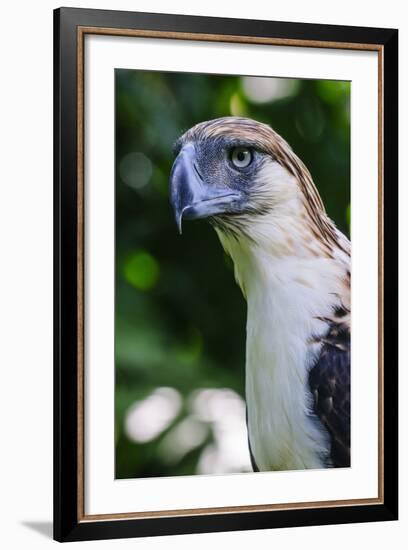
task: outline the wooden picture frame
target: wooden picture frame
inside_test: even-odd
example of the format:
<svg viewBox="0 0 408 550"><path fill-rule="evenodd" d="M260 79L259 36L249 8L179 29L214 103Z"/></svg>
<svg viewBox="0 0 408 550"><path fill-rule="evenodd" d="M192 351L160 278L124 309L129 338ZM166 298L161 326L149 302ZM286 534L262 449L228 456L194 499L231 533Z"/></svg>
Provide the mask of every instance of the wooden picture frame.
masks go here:
<svg viewBox="0 0 408 550"><path fill-rule="evenodd" d="M54 538L59 541L66 541L239 530L341 523L396 520L398 507L397 396L397 197L398 32L393 29L386 29L264 21L64 8L54 11L54 274ZM378 496L374 498L248 506L243 502L236 506L135 513L90 515L85 512L84 441L84 310L86 303L84 296L84 234L86 227L84 216L84 80L84 38L89 35L113 35L119 37L145 37L157 40L199 41L307 48L370 51L378 55L378 152L379 226L378 230L379 270L378 306L379 312L378 389Z"/></svg>

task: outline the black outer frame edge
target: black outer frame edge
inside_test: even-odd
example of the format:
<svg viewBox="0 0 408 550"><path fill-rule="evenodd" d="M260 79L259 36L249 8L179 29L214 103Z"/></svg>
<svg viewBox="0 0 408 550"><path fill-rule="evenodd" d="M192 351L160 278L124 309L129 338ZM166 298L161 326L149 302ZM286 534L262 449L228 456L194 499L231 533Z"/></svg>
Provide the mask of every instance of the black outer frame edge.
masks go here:
<svg viewBox="0 0 408 550"><path fill-rule="evenodd" d="M384 45L383 63L384 67L383 112L384 127L383 134L383 143L384 199L383 203L384 221L384 254L383 258L384 274L384 286L383 295L384 299L383 314L384 363L384 504L398 520L398 33L397 29ZM385 365L387 359L388 370Z"/></svg>
<svg viewBox="0 0 408 550"><path fill-rule="evenodd" d="M53 533L55 539L60 540L61 526L61 504L60 499L61 493L59 485L61 478L59 442L59 431L60 421L59 408L60 404L59 391L60 384L59 333L60 322L59 317L60 306L59 294L60 286L59 282L60 264L59 225L60 221L59 202L59 168L60 164L59 153L59 133L60 124L59 115L60 105L59 90L60 86L59 71L59 57L58 53L60 20L58 14L54 11L53 23L54 27L53 32L53 124L53 328L53 361L54 365L53 376L53 493Z"/></svg>
<svg viewBox="0 0 408 550"><path fill-rule="evenodd" d="M202 16L107 10L72 8L63 7L58 10L65 19L74 25L130 29L168 31L211 34L262 37L285 38L305 40L315 40L375 44L384 44L392 35L395 29L318 24L259 20L251 20Z"/></svg>
<svg viewBox="0 0 408 550"><path fill-rule="evenodd" d="M61 8L54 11L54 538L59 541L67 541L197 533L314 525L396 520L398 507L397 391L397 164L398 157L397 108L398 30L264 21L69 8ZM77 226L76 153L77 149L76 100L77 87L76 60L76 30L78 25L85 26L205 33L224 35L252 36L376 44L384 45L384 265L388 265L384 275L384 351L393 367L384 373L384 504L260 512L228 513L178 517L77 522L77 509L77 313L77 245L76 236Z"/></svg>
<svg viewBox="0 0 408 550"><path fill-rule="evenodd" d="M57 9L54 13L54 267L55 271L54 288L54 484L54 538L61 541L74 527L77 523L77 351L77 207L76 172L77 168L76 153L77 142L76 105L76 29Z"/></svg>
<svg viewBox="0 0 408 550"><path fill-rule="evenodd" d="M84 540L98 540L103 539L160 536L185 534L253 530L277 528L302 527L317 525L357 523L363 523L375 521L388 521L396 519L393 514L380 505L364 506L340 507L315 509L293 510L266 512L230 513L200 516L175 517L133 520L119 520L83 523L79 523L64 540L64 542Z"/></svg>
<svg viewBox="0 0 408 550"><path fill-rule="evenodd" d="M59 266L60 262L59 255L59 245L58 241L59 235L59 161L58 146L59 138L59 77L58 79L59 66L56 53L59 41L59 18L54 11L53 23L54 27L53 32L53 74L53 177L53 328L54 332L53 337L53 363L54 367L53 374L53 455L53 515L54 523L53 528L54 538L58 539L58 536L61 530L60 525L60 499L59 482L61 475L59 464L59 453L57 447L57 442L59 435L59 399L57 396L59 392L59 337L58 333L59 329Z"/></svg>

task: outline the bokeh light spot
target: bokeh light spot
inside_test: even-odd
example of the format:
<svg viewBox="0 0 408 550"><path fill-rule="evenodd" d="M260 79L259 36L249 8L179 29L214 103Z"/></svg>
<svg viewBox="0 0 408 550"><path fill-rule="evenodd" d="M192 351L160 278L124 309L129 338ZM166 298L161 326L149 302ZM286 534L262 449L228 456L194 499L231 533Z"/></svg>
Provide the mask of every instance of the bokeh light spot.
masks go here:
<svg viewBox="0 0 408 550"><path fill-rule="evenodd" d="M266 103L289 97L295 94L299 87L299 80L293 79L262 77L248 77L242 77L242 86L245 94L249 101L259 104Z"/></svg>
<svg viewBox="0 0 408 550"><path fill-rule="evenodd" d="M159 448L160 453L165 463L175 463L181 460L187 453L203 444L208 434L208 425L191 415L185 418L180 422L166 434Z"/></svg>
<svg viewBox="0 0 408 550"><path fill-rule="evenodd" d="M231 97L230 102L230 111L233 116L243 116L247 114L246 111L245 104L244 102L238 93L234 93Z"/></svg>
<svg viewBox="0 0 408 550"><path fill-rule="evenodd" d="M139 250L129 255L124 264L124 276L127 282L136 288L143 291L147 291L153 288L157 283L160 273L160 266L156 259L150 254L143 250Z"/></svg>
<svg viewBox="0 0 408 550"><path fill-rule="evenodd" d="M142 153L138 152L131 152L126 155L120 160L119 167L119 173L122 180L125 184L134 189L138 190L146 186L152 176L153 168L150 159Z"/></svg>
<svg viewBox="0 0 408 550"><path fill-rule="evenodd" d="M151 441L160 435L171 423L176 417L180 411L182 404L182 399L178 391L170 387L160 387L144 399L133 404L128 411L125 418L125 430L128 437L132 440L137 442L144 443Z"/></svg>
<svg viewBox="0 0 408 550"><path fill-rule="evenodd" d="M206 446L201 454L197 467L197 473L202 474L251 471L251 465L248 447L246 421L246 408L244 400L234 390L227 388L204 388L194 392L189 400L189 407L194 417L211 425L214 438L213 442Z"/></svg>

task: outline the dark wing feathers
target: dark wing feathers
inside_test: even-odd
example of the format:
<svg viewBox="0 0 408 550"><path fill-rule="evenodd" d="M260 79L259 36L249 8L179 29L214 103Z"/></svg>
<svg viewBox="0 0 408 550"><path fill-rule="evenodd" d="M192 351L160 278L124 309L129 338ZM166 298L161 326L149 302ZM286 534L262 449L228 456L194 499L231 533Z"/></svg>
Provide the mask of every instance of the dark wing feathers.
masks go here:
<svg viewBox="0 0 408 550"><path fill-rule="evenodd" d="M321 353L317 362L309 372L309 383L314 401L314 411L330 435L331 447L330 458L332 467L350 467L350 332L347 324L339 322L332 322L325 337L321 339L322 343Z"/></svg>

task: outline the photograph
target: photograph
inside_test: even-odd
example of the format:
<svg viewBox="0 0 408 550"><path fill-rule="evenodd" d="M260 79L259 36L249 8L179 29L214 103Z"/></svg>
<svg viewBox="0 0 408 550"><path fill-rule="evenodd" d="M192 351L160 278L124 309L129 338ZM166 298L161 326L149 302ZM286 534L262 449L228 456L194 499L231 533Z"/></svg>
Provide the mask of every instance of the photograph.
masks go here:
<svg viewBox="0 0 408 550"><path fill-rule="evenodd" d="M354 458L350 443L351 313L350 169L350 81L114 69L115 101L115 479L339 468L349 468Z"/></svg>

